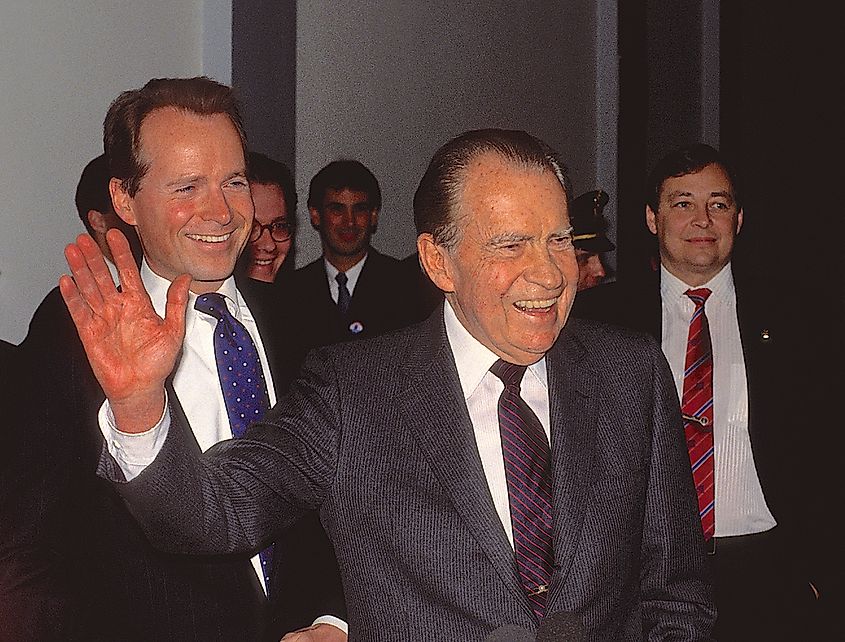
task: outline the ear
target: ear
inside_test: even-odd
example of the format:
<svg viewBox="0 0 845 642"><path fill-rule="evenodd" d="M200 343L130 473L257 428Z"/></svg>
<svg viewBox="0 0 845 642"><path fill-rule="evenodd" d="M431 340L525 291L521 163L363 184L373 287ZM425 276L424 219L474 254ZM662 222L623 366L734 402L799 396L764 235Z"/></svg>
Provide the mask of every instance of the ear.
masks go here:
<svg viewBox="0 0 845 642"><path fill-rule="evenodd" d="M137 225L133 209L133 199L124 188L123 183L119 178L111 177L109 184L109 190L113 206L116 214L126 223L130 225Z"/></svg>
<svg viewBox="0 0 845 642"><path fill-rule="evenodd" d="M87 212L87 219L92 229L98 233L104 235L109 228L106 222L105 217L100 211L92 209Z"/></svg>
<svg viewBox="0 0 845 642"><path fill-rule="evenodd" d="M435 243L431 234L423 233L418 236L417 245L420 263L432 282L441 290L448 293L454 291L454 283L451 274L451 258L447 249Z"/></svg>
<svg viewBox="0 0 845 642"><path fill-rule="evenodd" d="M742 227L743 221L743 211L744 210L740 209L737 215L736 232L738 235Z"/></svg>
<svg viewBox="0 0 845 642"><path fill-rule="evenodd" d="M318 229L320 225L320 211L316 208L309 208L309 213L312 226L316 229Z"/></svg>
<svg viewBox="0 0 845 642"><path fill-rule="evenodd" d="M656 213L647 204L645 211L646 224L651 233L657 235Z"/></svg>
<svg viewBox="0 0 845 642"><path fill-rule="evenodd" d="M378 221L379 209L375 208L371 211L370 218L370 227L373 233L376 231Z"/></svg>

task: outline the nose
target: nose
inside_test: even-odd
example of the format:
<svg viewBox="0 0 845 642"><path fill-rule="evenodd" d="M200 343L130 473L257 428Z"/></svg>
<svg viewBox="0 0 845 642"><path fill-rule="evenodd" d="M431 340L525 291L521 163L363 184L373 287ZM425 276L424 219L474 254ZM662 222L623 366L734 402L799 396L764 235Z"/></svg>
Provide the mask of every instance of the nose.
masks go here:
<svg viewBox="0 0 845 642"><path fill-rule="evenodd" d="M709 227L712 223L712 219L707 207L705 206L696 206L693 210L693 214L692 223L697 226L704 228Z"/></svg>
<svg viewBox="0 0 845 642"><path fill-rule="evenodd" d="M588 273L597 279L602 279L607 275L599 255L595 254L590 256L587 267Z"/></svg>
<svg viewBox="0 0 845 642"><path fill-rule="evenodd" d="M266 252L271 252L275 250L276 245L271 236L268 228L262 228L260 236L253 244L256 249Z"/></svg>
<svg viewBox="0 0 845 642"><path fill-rule="evenodd" d="M341 222L344 227L350 227L354 225L355 219L355 214L352 208L347 208L343 210L341 217Z"/></svg>
<svg viewBox="0 0 845 642"><path fill-rule="evenodd" d="M216 221L222 226L226 225L233 219L233 212L225 194L222 189L217 190L212 190L207 206L204 210L202 215L205 220Z"/></svg>
<svg viewBox="0 0 845 642"><path fill-rule="evenodd" d="M524 272L524 275L527 281L537 284L550 291L559 289L565 282L564 276L560 268L557 263L553 258L548 248L542 247L530 252L528 258L529 262Z"/></svg>

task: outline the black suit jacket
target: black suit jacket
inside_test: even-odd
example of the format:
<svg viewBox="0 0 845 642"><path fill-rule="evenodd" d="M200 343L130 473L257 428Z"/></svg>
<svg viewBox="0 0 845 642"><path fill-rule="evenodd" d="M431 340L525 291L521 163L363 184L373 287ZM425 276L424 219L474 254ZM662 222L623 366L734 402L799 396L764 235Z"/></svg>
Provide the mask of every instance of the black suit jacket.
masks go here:
<svg viewBox="0 0 845 642"><path fill-rule="evenodd" d="M251 549L271 530L295 518L299 512L320 506L322 520L337 552L349 608L350 640L479 641L505 623L535 630L538 624L516 577L513 553L492 502L440 310L422 324L368 341L350 342L313 351L289 395L242 439L220 443L198 458L185 446L181 430L172 430L157 458L145 472L127 484L107 452L101 460L101 474L113 480L157 546L203 553ZM549 612L576 611L583 619L589 640L708 640L713 617L696 505L671 375L658 346L646 336L573 320L547 355L552 450L555 568L548 603ZM247 469L256 473L248 478L238 472Z"/></svg>
<svg viewBox="0 0 845 642"><path fill-rule="evenodd" d="M370 338L408 325L416 319L413 304L414 288L410 277L399 261L370 248L352 296L347 319L342 319L330 293L324 262L322 257L295 271L290 279L283 303L289 308L286 315L293 327L292 332L301 348L302 358L310 348L356 339ZM357 323L356 331L350 330L350 326Z"/></svg>
<svg viewBox="0 0 845 642"><path fill-rule="evenodd" d="M829 520L819 517L831 509L830 489L836 485L826 480L831 464L825 463L825 432L828 419L819 395L819 352L814 348L813 325L779 279L764 271L754 271L733 265L737 313L746 370L749 405L749 432L754 460L765 499L778 524L779 531L789 540L790 559L784 561L786 565L793 563L798 581L829 584L827 568L834 560L828 544ZM578 293L572 312L573 316L604 321L648 332L659 342L662 337L662 308L658 271L649 276L629 283L611 283Z"/></svg>
<svg viewBox="0 0 845 642"><path fill-rule="evenodd" d="M82 640L278 640L283 633L310 624L319 614L346 615L334 552L313 512L289 529L271 534L276 543L269 602L262 591L249 560L251 554L211 556L201 558L164 554L152 547L119 497L95 475L97 459L103 444L95 416L104 396L94 377L57 288L48 295L35 314L21 350L33 382L39 382L29 405L38 410L34 429L44 434L35 448L24 456L44 467L45 477L39 480L40 511L30 518L57 560L63 594L68 596L67 618L72 628L70 637ZM287 388L296 365L284 338L265 330L273 326L270 309L248 282L238 285L257 322L278 394ZM188 427L185 440L199 454L199 447ZM182 413L173 389L168 390L175 412Z"/></svg>

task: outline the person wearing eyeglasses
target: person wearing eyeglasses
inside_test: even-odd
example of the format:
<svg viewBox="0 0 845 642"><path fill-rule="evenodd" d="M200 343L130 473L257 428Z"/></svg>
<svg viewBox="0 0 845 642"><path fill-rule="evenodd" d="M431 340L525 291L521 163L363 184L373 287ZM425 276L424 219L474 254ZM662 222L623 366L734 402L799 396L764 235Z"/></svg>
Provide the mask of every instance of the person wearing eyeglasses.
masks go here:
<svg viewBox="0 0 845 642"><path fill-rule="evenodd" d="M255 216L248 243L242 257L246 275L255 280L270 283L275 281L283 265L293 266L293 239L297 198L293 176L285 164L258 152L248 152L248 177L255 207Z"/></svg>

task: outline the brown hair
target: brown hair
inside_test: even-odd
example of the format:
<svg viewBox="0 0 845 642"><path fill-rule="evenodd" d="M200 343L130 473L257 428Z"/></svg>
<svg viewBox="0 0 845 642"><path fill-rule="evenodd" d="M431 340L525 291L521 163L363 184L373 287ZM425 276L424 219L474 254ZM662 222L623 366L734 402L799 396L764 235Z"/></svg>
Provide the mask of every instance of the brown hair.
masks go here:
<svg viewBox="0 0 845 642"><path fill-rule="evenodd" d="M152 79L141 88L122 92L111 104L104 121L104 150L108 159L111 176L120 179L127 193L134 197L148 168L140 159L140 132L144 118L156 109L172 107L199 115L226 114L238 132L246 157L246 135L234 93L231 88L203 76L191 78L168 78Z"/></svg>

